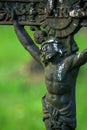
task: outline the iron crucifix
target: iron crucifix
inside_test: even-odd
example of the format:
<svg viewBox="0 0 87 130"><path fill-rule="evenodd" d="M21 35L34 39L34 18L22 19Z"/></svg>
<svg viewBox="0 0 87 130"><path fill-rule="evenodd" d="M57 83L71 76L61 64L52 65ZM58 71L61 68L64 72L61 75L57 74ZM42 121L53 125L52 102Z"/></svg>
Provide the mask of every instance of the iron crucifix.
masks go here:
<svg viewBox="0 0 87 130"><path fill-rule="evenodd" d="M83 50L81 53L77 53L78 49L78 47L75 41L74 40L74 35L78 32L81 27L87 27L87 1L85 0L74 0L70 1L66 0L1 0L0 3L0 24L13 24L16 33L18 37L18 38L25 49L31 54L33 58L39 62L44 68L45 77L47 92L43 98L42 97L43 113L43 120L45 124L46 128L46 130L75 130L76 126L76 104L75 95L76 81L80 67L87 62L87 49ZM23 26L28 25L34 32L34 38L36 42L36 43L33 41ZM35 44L40 44L40 48Z"/></svg>

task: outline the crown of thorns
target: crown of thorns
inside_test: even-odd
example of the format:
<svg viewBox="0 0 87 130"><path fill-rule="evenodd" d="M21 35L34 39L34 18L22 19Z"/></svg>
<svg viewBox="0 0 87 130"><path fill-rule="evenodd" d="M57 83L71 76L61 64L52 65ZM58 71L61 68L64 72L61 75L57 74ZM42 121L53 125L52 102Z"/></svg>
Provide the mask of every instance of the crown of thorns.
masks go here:
<svg viewBox="0 0 87 130"><path fill-rule="evenodd" d="M42 50L42 48L46 45L47 46L52 45L54 47L55 51L56 51L60 50L57 48L62 48L61 43L59 42L55 39L52 39L48 40L42 43L40 50Z"/></svg>

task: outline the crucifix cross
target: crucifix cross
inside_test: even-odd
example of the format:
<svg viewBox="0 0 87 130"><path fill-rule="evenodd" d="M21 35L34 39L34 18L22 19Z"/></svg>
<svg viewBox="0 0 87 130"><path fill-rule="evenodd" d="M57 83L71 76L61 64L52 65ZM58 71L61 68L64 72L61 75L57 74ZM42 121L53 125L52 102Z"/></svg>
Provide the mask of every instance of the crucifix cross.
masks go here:
<svg viewBox="0 0 87 130"><path fill-rule="evenodd" d="M75 92L75 88L76 80L80 66L86 63L87 61L87 49L78 54L76 52L78 51L78 47L75 41L74 40L74 35L79 31L81 27L87 27L87 0L33 0L0 0L0 25L14 25L15 29L15 31L20 41L25 48L37 61L43 65L45 73L45 77L47 90L48 91L46 95L42 98L43 110L44 115L43 119L45 123L46 129L47 130L75 130L76 126L76 111ZM35 44L34 42L24 28L25 25L30 26L30 30L34 31L34 38L36 42ZM41 45L39 49L37 45L36 47L36 43Z"/></svg>

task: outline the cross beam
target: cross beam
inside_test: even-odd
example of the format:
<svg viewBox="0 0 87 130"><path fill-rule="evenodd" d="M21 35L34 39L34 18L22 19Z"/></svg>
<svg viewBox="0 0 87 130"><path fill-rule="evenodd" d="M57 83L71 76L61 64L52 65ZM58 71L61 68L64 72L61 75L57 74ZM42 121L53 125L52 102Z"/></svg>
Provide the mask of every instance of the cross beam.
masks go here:
<svg viewBox="0 0 87 130"><path fill-rule="evenodd" d="M75 34L77 30L79 30L82 26L87 27L87 0L83 0L83 8L80 3L80 6L78 0L73 0L68 2L65 0L61 10L60 3L57 5L56 10L51 8L54 8L52 4L52 6L50 5L48 6L48 1L46 0L0 0L0 24L3 25L12 25L13 23L13 15L15 11L15 15L19 23L19 24L23 25L27 25L35 27L33 28L40 27L38 28L42 27L45 31L49 35L57 37L65 37L73 33ZM49 13L51 10L55 10L56 11L51 14L53 15L49 15ZM73 9L71 12L69 11L72 9ZM56 34L56 35L54 34L55 32ZM53 3L49 3L51 4ZM48 7L47 9L47 5ZM79 10L78 8L79 6ZM49 31L50 30L52 31Z"/></svg>
<svg viewBox="0 0 87 130"><path fill-rule="evenodd" d="M39 21L36 21L36 16L38 12L37 11L37 7L38 3L43 2L43 0L0 0L0 24L5 25L5 24L10 25L12 24L12 16L13 18L12 14L14 10L15 12L15 14L20 24L24 25L28 25L32 26L33 24L34 26L38 25L36 26L40 25Z"/></svg>
<svg viewBox="0 0 87 130"><path fill-rule="evenodd" d="M0 24L4 25L7 24L9 25L12 24L12 12L15 11L15 13L20 24L25 25L33 26L31 25L37 26L41 25L41 23L40 19L42 18L42 21L44 16L45 16L44 11L42 8L43 7L39 8L39 4L41 6L45 6L47 2L47 0L0 0ZM82 19L81 20L81 26L87 26L87 17ZM76 3L77 2L79 1L77 0L72 0L74 1L70 1L70 3L71 5ZM85 2L87 6L87 0L83 0L84 4ZM42 16L43 14L43 18ZM87 13L87 10L86 11Z"/></svg>

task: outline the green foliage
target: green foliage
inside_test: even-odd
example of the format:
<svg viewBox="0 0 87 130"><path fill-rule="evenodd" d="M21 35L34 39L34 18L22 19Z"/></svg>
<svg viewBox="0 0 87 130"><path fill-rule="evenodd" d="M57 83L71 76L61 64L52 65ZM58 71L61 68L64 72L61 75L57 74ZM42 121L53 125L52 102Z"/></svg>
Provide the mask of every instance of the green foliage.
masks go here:
<svg viewBox="0 0 87 130"><path fill-rule="evenodd" d="M0 130L45 130L44 125L42 121L42 113L41 98L46 92L44 78L43 74L33 74L29 71L28 70L28 63L31 59L31 57L24 49L20 44L16 36L12 26L11 27L7 26L0 26ZM76 93L77 101L77 115L78 125L77 130L86 130L87 120L87 102L86 104L87 92L87 83L86 79L87 75L86 69L87 71L87 65L86 65L81 68L78 78L77 83ZM86 35L87 32L86 29L82 29L75 37L77 43L80 48L80 51L87 46L86 44L87 40Z"/></svg>

